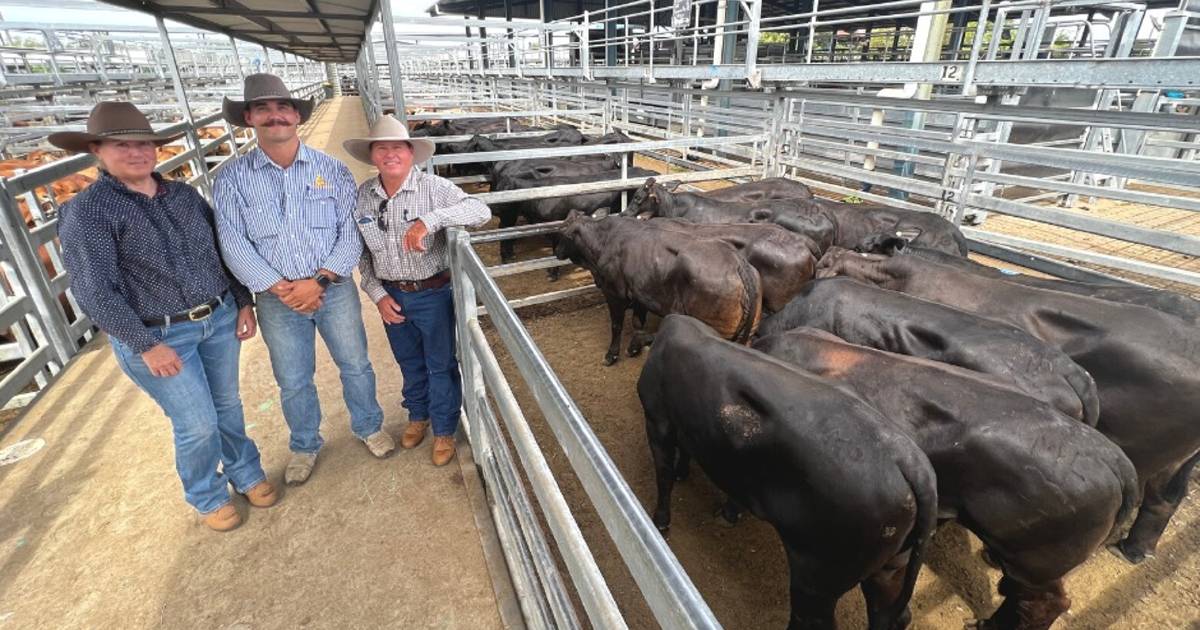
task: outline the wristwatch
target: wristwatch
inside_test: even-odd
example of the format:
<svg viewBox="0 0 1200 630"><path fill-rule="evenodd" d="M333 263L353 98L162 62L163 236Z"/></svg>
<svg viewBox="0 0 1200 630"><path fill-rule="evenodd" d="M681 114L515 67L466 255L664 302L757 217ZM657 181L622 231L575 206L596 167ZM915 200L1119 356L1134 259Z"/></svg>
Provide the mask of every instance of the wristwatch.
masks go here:
<svg viewBox="0 0 1200 630"><path fill-rule="evenodd" d="M332 280L326 275L318 272L312 277L318 284L322 289L325 289L331 284Z"/></svg>

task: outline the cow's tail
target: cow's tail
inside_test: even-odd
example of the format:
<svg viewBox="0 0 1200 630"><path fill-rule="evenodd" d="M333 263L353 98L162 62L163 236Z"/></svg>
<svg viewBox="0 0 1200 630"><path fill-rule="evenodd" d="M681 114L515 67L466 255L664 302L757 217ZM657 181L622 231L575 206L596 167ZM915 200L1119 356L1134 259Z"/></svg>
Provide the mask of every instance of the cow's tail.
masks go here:
<svg viewBox="0 0 1200 630"><path fill-rule="evenodd" d="M907 458L901 465L901 472L910 486L916 501L916 508L913 527L910 533L906 546L910 551L905 577L899 594L894 604L892 620L899 619L909 604L924 560L924 553L937 525L938 511L937 482L931 465L923 453L917 450L914 454L920 455Z"/></svg>
<svg viewBox="0 0 1200 630"><path fill-rule="evenodd" d="M1100 410L1097 387L1093 377L1081 366L1068 359L1075 369L1069 371L1066 378L1068 383L1076 393L1081 401L1083 413L1083 421L1091 427L1097 426Z"/></svg>
<svg viewBox="0 0 1200 630"><path fill-rule="evenodd" d="M1117 513L1111 530L1106 540L1106 544L1116 543L1121 537L1141 502L1141 486L1136 469L1120 449L1114 449L1114 457L1110 458L1109 466L1121 485L1122 501ZM1194 457L1200 456L1198 452Z"/></svg>
<svg viewBox="0 0 1200 630"><path fill-rule="evenodd" d="M748 345L752 336L757 330L762 314L762 302L761 279L757 270L748 262L739 255L737 270L743 287L742 316L732 340L738 343Z"/></svg>

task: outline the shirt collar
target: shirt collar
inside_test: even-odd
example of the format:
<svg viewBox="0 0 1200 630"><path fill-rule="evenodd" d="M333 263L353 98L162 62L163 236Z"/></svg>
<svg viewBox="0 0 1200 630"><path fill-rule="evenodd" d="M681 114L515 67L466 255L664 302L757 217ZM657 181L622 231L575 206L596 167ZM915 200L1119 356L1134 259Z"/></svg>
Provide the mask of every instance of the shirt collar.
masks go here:
<svg viewBox="0 0 1200 630"><path fill-rule="evenodd" d="M100 181L105 182L109 187L118 192L125 194L146 197L142 193L134 191L104 169L98 169L100 174ZM152 172L151 175L156 181L158 185L156 197L164 196L167 192L166 180L159 172Z"/></svg>
<svg viewBox="0 0 1200 630"><path fill-rule="evenodd" d="M283 168L274 162L267 155L260 147L256 147L252 153L253 159L252 165L256 170L268 165L271 165L281 169ZM301 141L296 158L293 164L301 162L307 163L312 161L311 149Z"/></svg>
<svg viewBox="0 0 1200 630"><path fill-rule="evenodd" d="M412 192L417 190L417 186L423 174L414 166L399 189L397 190L397 194L401 192ZM381 176L377 175L374 179L373 184L373 190L380 199L387 199L389 198L383 186Z"/></svg>

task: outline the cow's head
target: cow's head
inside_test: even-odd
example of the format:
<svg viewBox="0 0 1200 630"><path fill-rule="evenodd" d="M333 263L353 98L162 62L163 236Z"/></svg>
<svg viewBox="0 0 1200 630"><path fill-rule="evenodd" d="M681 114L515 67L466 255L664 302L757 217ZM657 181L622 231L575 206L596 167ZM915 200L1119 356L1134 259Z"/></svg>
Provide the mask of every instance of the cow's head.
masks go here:
<svg viewBox="0 0 1200 630"><path fill-rule="evenodd" d="M656 184L655 178L648 178L641 187L637 189L629 200L627 207L622 213L623 216L633 216L643 212L648 212L651 210L648 206L649 199L652 187Z"/></svg>
<svg viewBox="0 0 1200 630"><path fill-rule="evenodd" d="M904 252L910 243L919 237L922 232L918 227L906 227L895 231L876 234L865 237L855 248L857 252L878 254L893 256Z"/></svg>
<svg viewBox="0 0 1200 630"><path fill-rule="evenodd" d="M576 264L581 264L582 251L579 245L581 240L584 223L594 220L578 210L571 210L563 221L560 227L557 241L554 248L555 255L560 261L569 259Z"/></svg>

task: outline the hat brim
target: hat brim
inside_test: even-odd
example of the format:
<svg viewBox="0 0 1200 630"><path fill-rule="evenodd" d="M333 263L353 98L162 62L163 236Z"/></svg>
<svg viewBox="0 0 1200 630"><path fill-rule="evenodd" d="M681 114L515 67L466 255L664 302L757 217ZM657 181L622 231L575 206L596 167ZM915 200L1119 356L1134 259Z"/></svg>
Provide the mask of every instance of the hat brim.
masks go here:
<svg viewBox="0 0 1200 630"><path fill-rule="evenodd" d="M47 141L58 148L75 153L85 153L90 152L90 144L94 142L101 142L106 140L141 141L149 141L158 146L172 142L183 136L183 132L167 135L151 133L135 133L104 135L91 134L84 132L58 132L48 135Z"/></svg>
<svg viewBox="0 0 1200 630"><path fill-rule="evenodd" d="M343 148L352 158L369 165L373 165L370 156L370 145L375 142L401 141L409 143L413 151L413 164L422 164L435 154L436 146L431 140L419 138L389 137L379 138L357 138L349 139L343 142Z"/></svg>
<svg viewBox="0 0 1200 630"><path fill-rule="evenodd" d="M244 101L235 101L224 96L222 110L223 117L227 122L234 126L247 128L252 126L246 123L244 116L245 111L249 104L258 101L283 100L289 101L300 114L300 124L305 123L310 117L315 105L315 99L304 100L287 97L268 96Z"/></svg>

